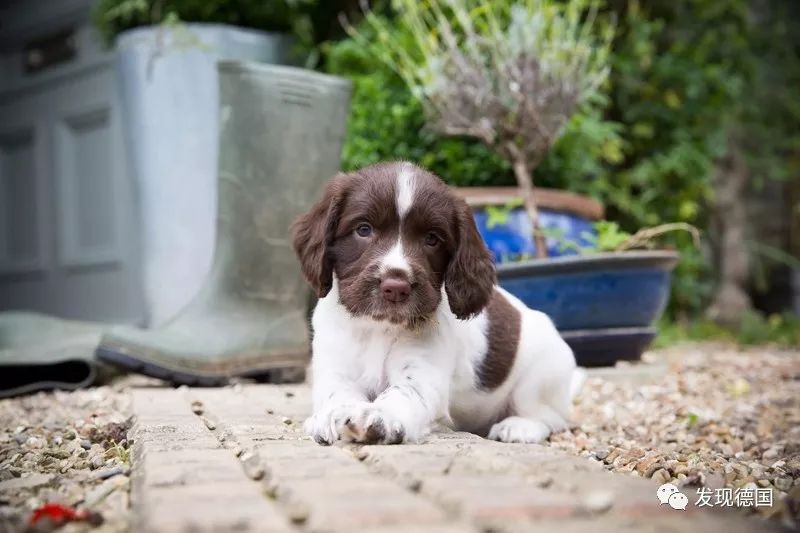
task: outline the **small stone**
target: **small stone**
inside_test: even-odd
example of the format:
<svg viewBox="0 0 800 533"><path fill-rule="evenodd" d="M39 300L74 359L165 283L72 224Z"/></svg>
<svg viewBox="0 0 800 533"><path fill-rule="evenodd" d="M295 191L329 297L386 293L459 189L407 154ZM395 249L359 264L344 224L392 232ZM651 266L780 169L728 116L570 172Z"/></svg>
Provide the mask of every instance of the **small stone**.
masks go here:
<svg viewBox="0 0 800 533"><path fill-rule="evenodd" d="M293 421L289 418L284 416L283 418L282 416L282 422L286 425L292 425L293 423Z"/></svg>
<svg viewBox="0 0 800 533"><path fill-rule="evenodd" d="M69 458L71 455L71 453L65 450L53 449L43 451L43 455L63 460Z"/></svg>
<svg viewBox="0 0 800 533"><path fill-rule="evenodd" d="M63 443L63 439L61 435L57 436L53 439L53 443L55 446L59 446Z"/></svg>
<svg viewBox="0 0 800 533"><path fill-rule="evenodd" d="M107 479L100 485L89 492L84 499L84 507L91 508L95 506L103 500L116 489L125 487L128 483L128 479L125 477L116 477Z"/></svg>
<svg viewBox="0 0 800 533"><path fill-rule="evenodd" d="M203 416L201 419L208 429L212 431L216 429L216 425L211 421L207 418Z"/></svg>
<svg viewBox="0 0 800 533"><path fill-rule="evenodd" d="M91 442L87 439L82 439L80 442L80 446L85 450L90 450L92 446Z"/></svg>
<svg viewBox="0 0 800 533"><path fill-rule="evenodd" d="M97 470L93 472L90 476L91 479L107 479L119 475L127 475L129 472L129 468L124 465L120 465L114 467Z"/></svg>
<svg viewBox="0 0 800 533"><path fill-rule="evenodd" d="M198 415L202 415L204 411L204 407L203 403L197 400L193 400L191 404L191 409L194 414Z"/></svg>
<svg viewBox="0 0 800 533"><path fill-rule="evenodd" d="M597 459L602 461L602 460L606 459L609 455L609 451L606 449L595 450L594 454Z"/></svg>
<svg viewBox="0 0 800 533"><path fill-rule="evenodd" d="M774 448L770 448L762 454L762 458L764 459L771 460L777 458L779 454L778 455L778 450Z"/></svg>
<svg viewBox="0 0 800 533"><path fill-rule="evenodd" d="M246 453L239 457L242 462L244 470L247 476L254 480L259 480L263 478L265 474L263 466L261 465L258 457L250 453Z"/></svg>
<svg viewBox="0 0 800 533"><path fill-rule="evenodd" d="M662 484L668 482L671 478L671 477L668 471L662 468L657 470L653 473L652 478L656 483Z"/></svg>
<svg viewBox="0 0 800 533"><path fill-rule="evenodd" d="M656 452L648 452L648 454L637 463L635 468L638 473L644 477L651 477L653 473L661 467L661 456Z"/></svg>
<svg viewBox="0 0 800 533"><path fill-rule="evenodd" d="M90 458L89 463L92 469L97 469L103 467L105 463L105 458L101 455L95 455Z"/></svg>
<svg viewBox="0 0 800 533"><path fill-rule="evenodd" d="M421 489L422 485L422 481L417 478L411 478L405 480L404 484L408 490L415 493L419 493Z"/></svg>
<svg viewBox="0 0 800 533"><path fill-rule="evenodd" d="M275 410L267 408L269 409L266 409L267 414L271 414L270 415L274 414L274 411Z"/></svg>
<svg viewBox="0 0 800 533"><path fill-rule="evenodd" d="M784 492L788 492L791 488L793 482L791 478L787 477L782 477L776 478L773 482L776 488Z"/></svg>
<svg viewBox="0 0 800 533"><path fill-rule="evenodd" d="M279 489L277 485L274 480L269 480L264 483L264 492L265 496L271 499L275 499L278 497L278 493Z"/></svg>
<svg viewBox="0 0 800 533"><path fill-rule="evenodd" d="M592 514L599 514L607 512L613 505L614 501L614 495L609 491L596 491L588 494L584 497L581 503L582 509Z"/></svg>
<svg viewBox="0 0 800 533"><path fill-rule="evenodd" d="M34 473L26 477L15 478L0 482L0 493L4 493L13 491L17 491L21 489L28 489L47 484L52 480L54 476L49 474Z"/></svg>
<svg viewBox="0 0 800 533"><path fill-rule="evenodd" d="M291 522L297 525L305 523L308 519L310 515L309 509L304 505L303 505L298 502L293 502L288 506L287 513Z"/></svg>
<svg viewBox="0 0 800 533"><path fill-rule="evenodd" d="M287 391L286 390L285 395L287 398L291 398L295 396L295 393L291 391Z"/></svg>
<svg viewBox="0 0 800 533"><path fill-rule="evenodd" d="M540 488L547 488L551 486L553 484L554 480L552 476L546 476L542 478L537 480L536 483Z"/></svg>
<svg viewBox="0 0 800 533"><path fill-rule="evenodd" d="M44 440L36 437L30 437L25 441L25 445L30 448L37 449L42 448L44 445Z"/></svg>
<svg viewBox="0 0 800 533"><path fill-rule="evenodd" d="M765 488L771 486L771 484L769 480L765 479L760 479L756 482L759 487Z"/></svg>

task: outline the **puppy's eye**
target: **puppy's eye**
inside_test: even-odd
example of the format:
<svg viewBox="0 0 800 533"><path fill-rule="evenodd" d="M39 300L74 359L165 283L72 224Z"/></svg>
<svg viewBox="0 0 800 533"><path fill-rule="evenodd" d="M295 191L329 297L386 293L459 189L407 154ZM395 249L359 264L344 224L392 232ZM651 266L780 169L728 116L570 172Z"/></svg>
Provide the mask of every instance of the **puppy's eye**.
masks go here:
<svg viewBox="0 0 800 533"><path fill-rule="evenodd" d="M438 245L441 241L439 237L434 233L432 232L428 232L425 237L424 241L426 245L430 247L434 247Z"/></svg>
<svg viewBox="0 0 800 533"><path fill-rule="evenodd" d="M373 230L369 224L365 223L360 223L356 228L356 234L361 237L368 237L372 234Z"/></svg>

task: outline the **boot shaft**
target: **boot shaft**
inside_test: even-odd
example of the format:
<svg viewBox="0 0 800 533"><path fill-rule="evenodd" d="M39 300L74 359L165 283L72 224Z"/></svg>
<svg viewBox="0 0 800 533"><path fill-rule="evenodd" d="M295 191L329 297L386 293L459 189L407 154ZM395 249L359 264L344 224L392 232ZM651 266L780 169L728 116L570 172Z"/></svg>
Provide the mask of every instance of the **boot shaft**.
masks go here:
<svg viewBox="0 0 800 533"><path fill-rule="evenodd" d="M227 295L280 303L292 308L305 304L305 284L289 244L288 229L292 221L310 206L326 180L338 172L349 104L350 83L343 79L296 68L237 62L220 62L219 67L220 99L220 144L216 249L212 278Z"/></svg>

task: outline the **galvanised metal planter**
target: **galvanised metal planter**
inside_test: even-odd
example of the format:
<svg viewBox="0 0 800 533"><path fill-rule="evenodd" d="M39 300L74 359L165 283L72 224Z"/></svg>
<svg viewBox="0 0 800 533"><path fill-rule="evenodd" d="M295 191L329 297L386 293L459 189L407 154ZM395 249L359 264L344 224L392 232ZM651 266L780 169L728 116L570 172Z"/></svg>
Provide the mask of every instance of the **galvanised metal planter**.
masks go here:
<svg viewBox="0 0 800 533"><path fill-rule="evenodd" d="M140 27L123 32L117 37L115 66L123 110L126 139L138 203L138 236L141 259L142 287L148 326L160 326L179 312L199 291L210 268L215 237L219 128L220 117L217 62L224 60L254 61L275 64L288 64L292 37L286 34L275 34L221 24L188 23L176 28L157 26Z"/></svg>
<svg viewBox="0 0 800 533"><path fill-rule="evenodd" d="M579 364L586 366L609 364L618 359L637 359L655 335L652 325L660 316L668 301L672 270L678 261L678 253L671 251L633 251L618 253L601 253L583 256L566 256L497 265L499 284L532 308L548 314L576 353Z"/></svg>

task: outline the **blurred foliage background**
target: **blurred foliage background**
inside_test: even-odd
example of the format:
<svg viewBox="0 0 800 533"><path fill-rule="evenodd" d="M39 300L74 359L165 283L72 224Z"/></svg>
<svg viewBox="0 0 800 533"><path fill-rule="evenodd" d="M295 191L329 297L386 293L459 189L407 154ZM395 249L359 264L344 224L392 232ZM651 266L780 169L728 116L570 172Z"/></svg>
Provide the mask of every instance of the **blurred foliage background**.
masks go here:
<svg viewBox="0 0 800 533"><path fill-rule="evenodd" d="M745 159L749 176L748 194L756 194L771 182L799 178L800 150L800 1L786 0L596 0L601 14L618 25L611 58L612 71L599 96L571 119L564 134L535 172L535 182L540 186L560 188L592 196L607 205L607 217L627 231L670 222L686 222L703 230L705 247L695 248L689 235L674 233L664 243L679 250L682 258L675 274L668 317L682 326L684 334L715 329L687 325L707 308L715 287L713 241L714 172L732 152ZM410 159L430 168L453 185L514 185L514 179L509 166L476 140L441 136L426 128L423 109L399 77L378 59L381 41L374 37L366 47L353 41L342 29L342 16L369 38L370 28L360 22L362 14L360 0L98 0L95 22L109 41L121 30L139 25L173 20L226 22L269 30L292 31L297 37L298 64L353 79L355 87L343 164L347 170L385 159ZM760 241L754 231L745 246L763 279L775 267L800 266L790 246L776 247ZM795 319L747 314L740 328L751 338L769 337L772 331L799 344ZM387 20L399 40L406 38L401 26L390 24L394 15L390 0L372 0L371 9ZM682 334L673 327L669 335Z"/></svg>
<svg viewBox="0 0 800 533"><path fill-rule="evenodd" d="M546 160L534 172L538 185L570 190L594 197L606 205L609 218L628 230L671 222L687 222L705 230L709 228L709 205L713 200L712 175L715 163L730 147L726 141L732 128L743 132L744 142L736 148L744 149L756 190L767 180L782 180L797 176L800 164L800 100L796 93L800 83L800 4L789 0L750 2L746 0L690 0L645 2L612 0L601 3L604 15L616 19L617 33L613 48L611 75L597 101L576 115ZM426 129L422 109L399 78L379 61L375 52L346 38L320 43L320 69L355 80L355 91L344 162L347 169L389 158L407 158L426 165L454 185L514 185L510 169L476 140L445 138ZM696 249L688 235L674 234L666 244L681 250L682 260L676 272L670 309L671 317L695 317L707 305L714 286L709 250ZM393 16L388 3L378 3L373 8L389 19ZM351 22L359 17L356 9L347 14ZM771 261L786 260L772 253ZM382 46L376 38L371 46Z"/></svg>

